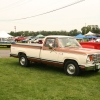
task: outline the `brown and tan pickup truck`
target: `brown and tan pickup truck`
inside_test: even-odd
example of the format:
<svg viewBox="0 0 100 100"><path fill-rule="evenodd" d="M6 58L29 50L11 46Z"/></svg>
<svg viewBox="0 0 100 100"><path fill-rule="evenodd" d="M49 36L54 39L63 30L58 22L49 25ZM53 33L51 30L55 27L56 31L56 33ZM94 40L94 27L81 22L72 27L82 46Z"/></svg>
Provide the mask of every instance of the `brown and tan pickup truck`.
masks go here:
<svg viewBox="0 0 100 100"><path fill-rule="evenodd" d="M94 72L98 72L100 68L100 50L86 48L82 48L82 47L79 43L74 37L68 36L54 35L50 35L52 36L46 36L44 40L43 44L27 44L29 43L13 44L11 46L11 51L10 56L13 57L19 58L19 64L22 66L29 66L30 62L37 62L46 64L56 66L63 67L65 72L67 75L76 76L80 75L82 70L93 70Z"/></svg>

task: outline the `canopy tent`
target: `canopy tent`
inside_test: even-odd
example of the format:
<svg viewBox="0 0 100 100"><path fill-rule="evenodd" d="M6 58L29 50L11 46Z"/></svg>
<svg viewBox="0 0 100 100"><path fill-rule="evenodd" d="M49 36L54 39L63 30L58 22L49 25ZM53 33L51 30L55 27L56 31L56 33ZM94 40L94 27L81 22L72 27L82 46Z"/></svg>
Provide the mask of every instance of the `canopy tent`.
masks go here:
<svg viewBox="0 0 100 100"><path fill-rule="evenodd" d="M85 33L85 36L92 36L96 35L96 34L89 31L86 35Z"/></svg>
<svg viewBox="0 0 100 100"><path fill-rule="evenodd" d="M81 34L77 34L79 35L75 36L76 39L81 39L85 38L85 36Z"/></svg>
<svg viewBox="0 0 100 100"><path fill-rule="evenodd" d="M0 42L4 42L10 40L8 41L12 41L12 37L14 37L10 35L4 31L1 31L0 34Z"/></svg>
<svg viewBox="0 0 100 100"><path fill-rule="evenodd" d="M45 37L41 34L40 34L36 36L36 38L43 37Z"/></svg>
<svg viewBox="0 0 100 100"><path fill-rule="evenodd" d="M0 34L0 38L5 38L14 37L10 35L4 31L1 31Z"/></svg>

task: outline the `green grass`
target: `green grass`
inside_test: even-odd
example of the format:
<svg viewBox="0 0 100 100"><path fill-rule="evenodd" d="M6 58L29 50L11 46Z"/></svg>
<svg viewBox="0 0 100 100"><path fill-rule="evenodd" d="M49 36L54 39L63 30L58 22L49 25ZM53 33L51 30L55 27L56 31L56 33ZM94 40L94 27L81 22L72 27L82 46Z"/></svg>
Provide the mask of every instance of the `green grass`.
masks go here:
<svg viewBox="0 0 100 100"><path fill-rule="evenodd" d="M65 75L65 74L62 68L58 68L56 67L38 64L33 64L29 67L21 67L18 63L18 59L16 58L0 58L0 100L100 100L100 71L97 73L90 72L85 72L81 75L83 76L73 77L69 76Z"/></svg>

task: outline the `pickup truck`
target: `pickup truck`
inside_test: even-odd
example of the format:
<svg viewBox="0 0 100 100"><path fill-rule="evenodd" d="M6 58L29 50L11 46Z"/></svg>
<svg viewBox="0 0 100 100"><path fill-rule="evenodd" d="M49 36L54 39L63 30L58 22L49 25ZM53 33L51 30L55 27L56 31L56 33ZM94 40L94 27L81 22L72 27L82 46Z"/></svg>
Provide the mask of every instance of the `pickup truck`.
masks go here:
<svg viewBox="0 0 100 100"><path fill-rule="evenodd" d="M66 75L73 76L77 76L81 74L82 70L93 70L94 72L98 72L100 69L100 50L86 48L82 48L82 47L79 43L74 37L68 36L54 35L50 35L52 36L46 36L44 40L43 44L37 44L19 43L13 44L11 45L10 56L13 57L19 58L19 64L22 66L29 66L29 64L33 62L37 62L46 64L61 67L63 67Z"/></svg>

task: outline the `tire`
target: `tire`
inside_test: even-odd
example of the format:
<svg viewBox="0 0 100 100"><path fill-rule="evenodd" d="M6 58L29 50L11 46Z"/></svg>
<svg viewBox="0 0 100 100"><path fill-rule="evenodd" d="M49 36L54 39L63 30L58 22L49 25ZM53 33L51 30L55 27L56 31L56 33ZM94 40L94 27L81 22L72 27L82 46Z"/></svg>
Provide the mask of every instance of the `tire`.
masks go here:
<svg viewBox="0 0 100 100"><path fill-rule="evenodd" d="M29 66L30 62L27 58L26 55L22 54L24 55L20 55L19 59L19 63L20 65L25 67Z"/></svg>
<svg viewBox="0 0 100 100"><path fill-rule="evenodd" d="M81 71L78 65L75 61L71 60L70 60L66 62L65 61L64 69L65 73L70 76L79 76L81 72Z"/></svg>

